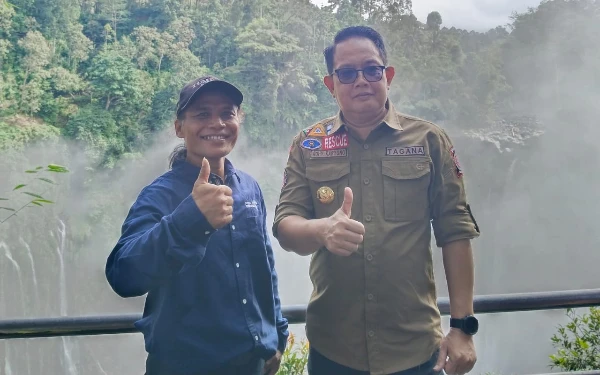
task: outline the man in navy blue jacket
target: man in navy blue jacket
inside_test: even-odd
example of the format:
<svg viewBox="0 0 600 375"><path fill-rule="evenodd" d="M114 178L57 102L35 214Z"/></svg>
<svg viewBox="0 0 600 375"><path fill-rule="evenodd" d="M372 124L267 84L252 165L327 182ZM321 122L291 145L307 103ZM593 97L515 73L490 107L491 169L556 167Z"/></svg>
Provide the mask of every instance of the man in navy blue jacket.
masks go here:
<svg viewBox="0 0 600 375"><path fill-rule="evenodd" d="M185 145L176 149L171 156L171 169L144 188L131 208L122 227L122 234L107 260L106 277L114 291L122 297L132 297L147 294L143 317L135 325L144 335L147 353L146 375L211 375L216 374L273 375L277 372L288 338L288 322L282 315L272 248L266 227L266 211L261 188L251 176L235 168L226 157L235 146L243 114L240 109L243 94L230 83L211 77L203 77L189 83L182 89L177 107L176 135L184 139Z"/></svg>

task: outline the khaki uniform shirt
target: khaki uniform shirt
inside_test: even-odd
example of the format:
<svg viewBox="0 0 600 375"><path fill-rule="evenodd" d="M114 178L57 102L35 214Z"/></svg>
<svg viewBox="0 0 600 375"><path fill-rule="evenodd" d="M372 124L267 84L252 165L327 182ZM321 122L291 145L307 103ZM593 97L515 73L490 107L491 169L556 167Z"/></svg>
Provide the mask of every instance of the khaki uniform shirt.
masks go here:
<svg viewBox="0 0 600 375"><path fill-rule="evenodd" d="M274 219L273 232L276 237L278 223L287 216L296 215L309 219L328 217L342 206L345 186L351 187L353 194L351 218L364 224L366 233L357 253L347 257L337 256L323 248L313 254L310 265L310 277L314 287L307 310L306 330L309 343L329 359L355 369L378 374L387 374L404 370L426 362L439 346L443 337L440 314L437 305L431 251L431 225L438 247L459 239L471 239L479 236L479 230L467 203L462 173L451 142L445 132L434 124L398 113L389 104L389 112L385 119L363 142L348 133L340 113L303 131L294 138L284 174L284 182Z"/></svg>

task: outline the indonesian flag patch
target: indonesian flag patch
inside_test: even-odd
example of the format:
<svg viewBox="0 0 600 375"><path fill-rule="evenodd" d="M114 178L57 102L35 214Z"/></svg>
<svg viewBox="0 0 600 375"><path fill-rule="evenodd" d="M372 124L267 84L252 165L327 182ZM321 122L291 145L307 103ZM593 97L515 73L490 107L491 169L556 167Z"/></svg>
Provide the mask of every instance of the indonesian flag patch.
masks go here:
<svg viewBox="0 0 600 375"><path fill-rule="evenodd" d="M453 146L449 151L452 159L455 166L455 170L458 178L460 178L463 176L463 172L459 162L458 157L456 153L456 151Z"/></svg>

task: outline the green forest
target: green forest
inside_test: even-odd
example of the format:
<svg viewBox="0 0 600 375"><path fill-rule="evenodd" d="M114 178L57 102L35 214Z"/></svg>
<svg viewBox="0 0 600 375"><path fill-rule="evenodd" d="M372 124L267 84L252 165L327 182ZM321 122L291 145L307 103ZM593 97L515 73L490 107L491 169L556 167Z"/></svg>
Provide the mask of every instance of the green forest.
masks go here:
<svg viewBox="0 0 600 375"><path fill-rule="evenodd" d="M511 22L483 33L444 27L443 14L433 11L422 24L412 13L410 0L334 0L321 9L305 0L0 0L0 149L17 149L34 140L61 137L80 141L95 167L110 168L124 156L134 157L152 141L153 134L172 125L174 105L181 85L201 74L213 73L239 85L246 94L244 131L252 148L286 149L293 133L336 111L335 103L321 82L326 72L322 51L341 27L357 24L372 25L386 37L391 63L397 70L391 98L401 111L443 124L450 123L465 129L481 128L499 121L525 121L544 119L546 108L559 109L566 118L592 103L567 101L568 92L575 87L599 87L599 74L590 75L591 66L600 66L598 43L600 32L600 3L593 0L544 0L537 8L511 16Z"/></svg>

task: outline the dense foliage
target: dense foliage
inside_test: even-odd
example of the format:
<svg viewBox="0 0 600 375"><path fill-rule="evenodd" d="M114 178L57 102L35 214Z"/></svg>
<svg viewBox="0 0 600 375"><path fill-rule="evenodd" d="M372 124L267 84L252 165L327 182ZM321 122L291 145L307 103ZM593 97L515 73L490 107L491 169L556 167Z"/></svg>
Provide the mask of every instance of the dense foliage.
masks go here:
<svg viewBox="0 0 600 375"><path fill-rule="evenodd" d="M36 137L47 137L57 134L83 142L96 163L110 167L125 154L137 152L147 146L153 133L170 125L178 89L185 82L209 71L240 84L246 94L246 132L252 146L286 148L292 133L335 111L335 104L320 81L326 70L321 52L339 28L351 24L372 24L385 35L390 51L390 63L396 67L397 75L392 97L401 110L438 122L451 122L466 128L481 127L490 122L522 116L540 116L544 106L564 105L567 91L575 85L598 85L599 77L586 75L586 67L600 63L597 45L599 5L595 0L563 0L543 1L539 7L522 14L515 14L510 25L479 33L443 27L443 15L432 11L424 25L411 13L411 0L336 0L321 10L307 0L197 0L88 0L77 2L70 0L0 0L0 148L13 147Z"/></svg>
<svg viewBox="0 0 600 375"><path fill-rule="evenodd" d="M559 325L557 333L552 336L553 346L557 349L556 353L550 356L551 363L551 367L556 367L564 371L577 371L596 370L600 369L600 308L596 307L591 307L588 312L581 315L577 314L573 309L567 309L567 315L570 321L565 325Z"/></svg>

